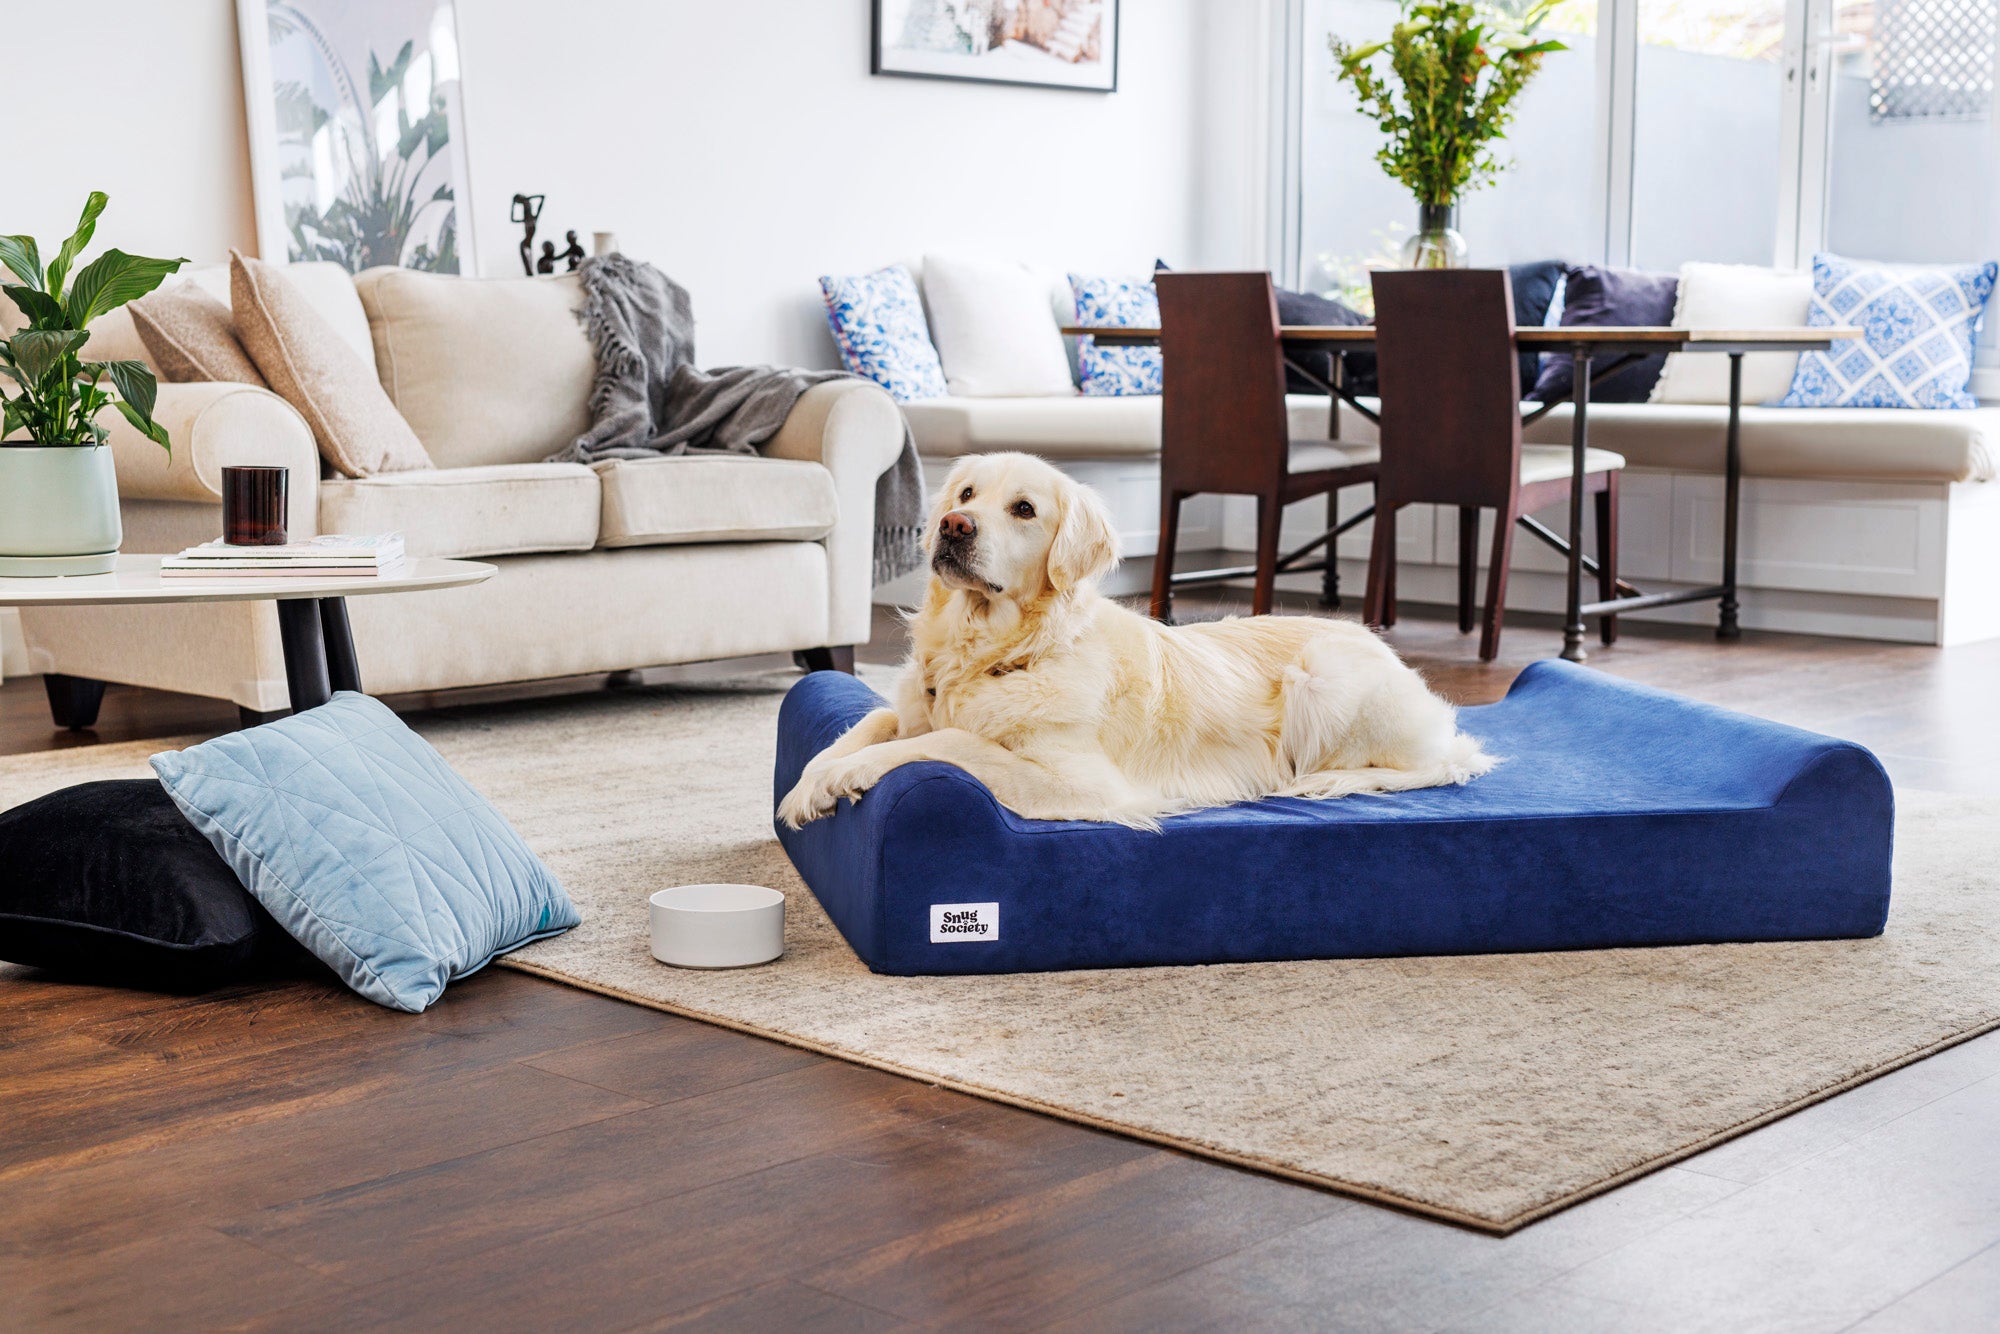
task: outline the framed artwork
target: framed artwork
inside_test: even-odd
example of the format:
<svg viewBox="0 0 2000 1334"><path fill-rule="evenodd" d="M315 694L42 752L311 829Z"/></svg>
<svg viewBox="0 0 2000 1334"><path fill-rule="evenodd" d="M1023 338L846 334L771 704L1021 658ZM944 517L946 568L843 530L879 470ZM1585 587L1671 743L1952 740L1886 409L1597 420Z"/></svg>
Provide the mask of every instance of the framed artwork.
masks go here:
<svg viewBox="0 0 2000 1334"><path fill-rule="evenodd" d="M266 261L336 261L352 272L384 264L444 273L477 273L477 254L471 214L455 17L450 0L237 0L259 250Z"/></svg>
<svg viewBox="0 0 2000 1334"><path fill-rule="evenodd" d="M871 72L877 74L1113 92L1117 85L1119 0L873 0Z"/></svg>

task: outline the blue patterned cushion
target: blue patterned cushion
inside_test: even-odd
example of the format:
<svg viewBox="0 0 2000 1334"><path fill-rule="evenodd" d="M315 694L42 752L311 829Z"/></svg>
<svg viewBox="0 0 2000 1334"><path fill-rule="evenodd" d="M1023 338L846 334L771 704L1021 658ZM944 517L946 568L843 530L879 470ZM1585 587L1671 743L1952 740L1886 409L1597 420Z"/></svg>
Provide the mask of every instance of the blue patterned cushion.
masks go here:
<svg viewBox="0 0 2000 1334"><path fill-rule="evenodd" d="M560 885L495 809L385 706L364 695L344 691L320 708L151 759L152 766L176 804L275 919L359 994L390 1008L420 1013L438 998L448 982L475 972L497 955L579 924L579 916Z"/></svg>
<svg viewBox="0 0 2000 1334"><path fill-rule="evenodd" d="M1969 391L1976 329L1995 284L1996 263L1945 268L1874 264L1818 253L1813 259L1814 293L1807 321L1811 327L1852 326L1863 330L1862 338L1840 342L1827 352L1802 353L1789 391L1775 406L1798 407L1971 408L1977 405Z"/></svg>
<svg viewBox="0 0 2000 1334"><path fill-rule="evenodd" d="M1078 339L1079 384L1082 394L1100 396L1161 395L1164 363L1159 347L1099 347L1089 336ZM1156 290L1151 282L1071 275L1069 279L1075 306L1076 325L1103 328L1158 327L1160 318Z"/></svg>
<svg viewBox="0 0 2000 1334"><path fill-rule="evenodd" d="M904 265L896 265L865 275L844 278L823 276L820 280L831 330L846 370L878 383L900 402L945 396L947 386L941 362L933 345L914 278Z"/></svg>

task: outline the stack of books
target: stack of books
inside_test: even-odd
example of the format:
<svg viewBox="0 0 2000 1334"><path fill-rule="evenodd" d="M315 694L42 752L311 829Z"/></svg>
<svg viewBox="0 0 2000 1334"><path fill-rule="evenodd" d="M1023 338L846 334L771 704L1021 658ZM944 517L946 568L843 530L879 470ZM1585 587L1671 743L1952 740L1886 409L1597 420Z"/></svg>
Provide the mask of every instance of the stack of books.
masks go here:
<svg viewBox="0 0 2000 1334"><path fill-rule="evenodd" d="M282 545L232 546L219 539L162 559L162 577L228 578L341 577L368 578L398 573L404 562L404 542L400 533L373 535L328 534Z"/></svg>

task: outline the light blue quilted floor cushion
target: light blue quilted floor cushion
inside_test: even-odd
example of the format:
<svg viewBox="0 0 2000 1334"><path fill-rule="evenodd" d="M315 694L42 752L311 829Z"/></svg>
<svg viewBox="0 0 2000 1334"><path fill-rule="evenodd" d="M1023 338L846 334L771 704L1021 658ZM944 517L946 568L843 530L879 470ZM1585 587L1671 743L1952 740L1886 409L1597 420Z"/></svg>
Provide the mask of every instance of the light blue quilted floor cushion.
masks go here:
<svg viewBox="0 0 2000 1334"><path fill-rule="evenodd" d="M435 1001L449 982L477 971L497 955L578 925L579 916L560 884L493 807L387 707L362 694L341 692L325 706L150 760L168 793L278 922L360 994L387 1007L419 1013Z"/></svg>

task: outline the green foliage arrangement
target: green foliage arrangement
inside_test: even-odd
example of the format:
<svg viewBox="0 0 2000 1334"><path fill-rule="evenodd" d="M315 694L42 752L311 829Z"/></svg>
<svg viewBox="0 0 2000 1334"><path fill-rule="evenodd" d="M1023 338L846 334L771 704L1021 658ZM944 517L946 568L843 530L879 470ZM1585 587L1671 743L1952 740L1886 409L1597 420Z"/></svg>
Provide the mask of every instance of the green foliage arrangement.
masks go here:
<svg viewBox="0 0 2000 1334"><path fill-rule="evenodd" d="M151 291L187 260L145 258L111 248L71 275L76 261L92 236L96 222L108 202L104 192L91 193L77 228L44 269L35 238L20 235L0 236L0 262L17 281L0 287L28 321L27 327L0 341L0 372L19 387L13 395L0 394L0 445L89 447L102 444L109 434L95 419L106 406L115 406L136 428L163 447L171 448L166 430L151 417L158 386L146 363L135 360L85 361L78 354L89 338L90 321ZM25 439L7 439L24 428Z"/></svg>
<svg viewBox="0 0 2000 1334"><path fill-rule="evenodd" d="M1354 47L1335 37L1328 39L1342 81L1353 85L1364 113L1376 121L1387 138L1376 157L1388 175L1406 185L1424 206L1449 206L1470 190L1491 181L1506 165L1495 158L1489 146L1502 137L1513 116L1513 104L1550 52L1567 49L1559 40L1538 40L1531 34L1559 0L1541 0L1517 19L1466 0L1441 0L1437 3L1407 3L1389 41ZM1371 62L1385 50L1389 55L1389 72L1381 72Z"/></svg>

